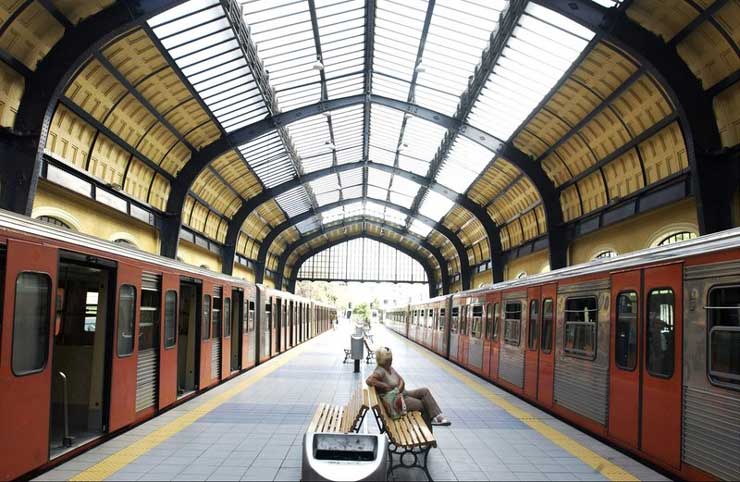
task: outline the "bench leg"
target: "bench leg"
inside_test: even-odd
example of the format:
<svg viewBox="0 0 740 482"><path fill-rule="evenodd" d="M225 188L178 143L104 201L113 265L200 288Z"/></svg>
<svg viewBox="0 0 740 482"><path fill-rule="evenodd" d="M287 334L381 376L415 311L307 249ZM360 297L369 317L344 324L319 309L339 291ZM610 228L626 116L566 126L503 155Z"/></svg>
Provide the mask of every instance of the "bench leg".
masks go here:
<svg viewBox="0 0 740 482"><path fill-rule="evenodd" d="M390 466L387 473L389 479L396 468L418 468L424 471L429 482L434 482L428 469L428 456L432 447L429 445L413 448L401 448L389 443L388 450L389 452ZM398 455L399 459L394 465L393 455Z"/></svg>

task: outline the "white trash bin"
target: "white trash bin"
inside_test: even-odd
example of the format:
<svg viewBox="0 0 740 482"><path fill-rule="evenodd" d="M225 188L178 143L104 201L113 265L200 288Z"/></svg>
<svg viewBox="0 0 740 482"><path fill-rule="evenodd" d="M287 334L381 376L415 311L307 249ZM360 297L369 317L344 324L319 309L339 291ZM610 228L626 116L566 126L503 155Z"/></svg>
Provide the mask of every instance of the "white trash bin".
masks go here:
<svg viewBox="0 0 740 482"><path fill-rule="evenodd" d="M383 434L361 434L353 433L347 434L307 432L304 436L303 449L302 475L301 480L305 482L320 481L387 481L388 456L387 437Z"/></svg>

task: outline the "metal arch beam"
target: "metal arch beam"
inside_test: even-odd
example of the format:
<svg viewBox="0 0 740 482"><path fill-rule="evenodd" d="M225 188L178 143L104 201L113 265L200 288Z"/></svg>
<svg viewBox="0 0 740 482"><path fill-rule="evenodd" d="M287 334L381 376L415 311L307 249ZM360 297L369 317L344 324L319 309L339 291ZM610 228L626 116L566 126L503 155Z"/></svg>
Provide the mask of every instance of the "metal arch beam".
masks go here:
<svg viewBox="0 0 740 482"><path fill-rule="evenodd" d="M337 173L366 166L393 173L428 187L467 209L479 220L486 230L491 246L498 246L498 253L502 253L498 228L488 215L485 209L466 197L453 192L436 182L430 182L425 178L416 174L390 166L367 161L358 162L329 167L286 182L263 192L243 204L230 221L224 243L225 247L223 265L226 270L233 262L239 233L248 216L261 205L277 196L306 182L312 181L333 173ZM460 259L461 277L461 282L466 289L470 287L471 277L470 268L465 248L458 236L440 223L420 215L412 213L409 209L384 201L372 199L376 203L390 205L407 215L414 215L430 224L449 239L454 245ZM503 258L500 269L503 274Z"/></svg>
<svg viewBox="0 0 740 482"><path fill-rule="evenodd" d="M341 223L330 225L326 231L319 231L300 239L292 245L294 249L303 244L334 231L360 223L369 224L391 231L400 236L418 243L420 238L404 230L403 226L398 226L384 222L383 220L372 216L356 216L346 219ZM440 251L431 245L431 251L427 246L421 246L432 255L440 266L440 280L442 284L443 295L449 292L449 281L444 281L449 279L449 274ZM415 252L400 245L394 244L386 240L386 244L400 250L408 255ZM427 277L430 281L430 287L434 283L434 291L436 294L436 284L434 274L434 270L430 264L429 268L432 275ZM282 270L278 270L279 282L282 283L285 265ZM417 252L413 259L426 259ZM297 273L295 263L293 273ZM423 267L429 263L421 263Z"/></svg>
<svg viewBox="0 0 740 482"><path fill-rule="evenodd" d="M433 227L444 236L448 238L455 248L460 260L461 279L462 289L466 290L470 288L470 267L465 248L459 238L450 229L439 223ZM277 272L282 275L289 256L293 249L303 242L304 237L286 247L279 259L278 263ZM411 210L388 201L370 199L364 197L343 201L347 204L364 198L381 205L395 209L401 212L407 216L411 214ZM433 222L422 215L417 215L420 219ZM461 273L466 272L465 276ZM445 266L447 265L445 259Z"/></svg>
<svg viewBox="0 0 740 482"><path fill-rule="evenodd" d="M667 44L659 37L630 19L622 9L608 9L591 1L581 0L532 0L567 17L588 28L634 57L657 79L669 96L677 111L687 148L688 162L692 172L691 181L697 208L697 216L701 234L707 234L733 227L730 205L740 177L737 156L727 149L723 150L712 105L712 96L703 90L701 83L678 54L674 44Z"/></svg>
<svg viewBox="0 0 740 482"><path fill-rule="evenodd" d="M160 12L182 3L185 0L119 0L109 7L88 18L71 28L67 28L63 36L39 63L35 71L25 78L26 84L13 129L4 131L0 137L1 151L14 152L11 156L1 156L0 171L5 182L0 197L0 207L30 216L42 163L44 147L57 101L72 77L89 57L112 39Z"/></svg>
<svg viewBox="0 0 740 482"><path fill-rule="evenodd" d="M420 256L416 252L409 250L404 247L391 244L385 238L366 232L362 232L343 237L309 251L300 257L296 262L288 284L288 290L294 294L298 271L303 263L312 256L317 253L324 250L347 241L364 237L372 239L395 248L419 262L425 270L429 283L429 296L431 298L437 295L436 288L431 280L434 280L434 271L428 264L424 258Z"/></svg>
<svg viewBox="0 0 740 482"><path fill-rule="evenodd" d="M255 282L260 283L263 281L267 258L270 247L274 241L282 232L299 223L316 215L355 201L360 201L366 198L359 197L339 201L325 205L315 211L309 211L293 217L287 220L273 228L262 241L256 263ZM424 239L411 233L405 233L404 236L415 241L422 247L434 255L440 265L441 272L443 276L441 280L444 284L448 276L446 261L439 250ZM229 265L227 264L228 256L224 253L223 270L226 274L230 274Z"/></svg>
<svg viewBox="0 0 740 482"><path fill-rule="evenodd" d="M398 110L450 129L458 130L459 134L481 145L495 154L508 155L512 164L523 170L542 170L531 161L517 165L520 159L530 159L515 147L479 129L454 118L411 103L373 94L360 94L352 96L332 99L271 116L245 127L236 130L219 139L192 156L189 162L184 166L171 186L164 223L166 231L177 232L181 224L181 214L189 188L204 168L216 158L229 150L253 140L280 127L305 118L325 112L367 103L380 105ZM466 206L479 220L483 226L489 239L494 275L493 281L501 281L503 277L503 259L499 256L502 252L498 228L484 209L465 196L453 193L462 199L467 199ZM176 249L177 237L162 234L162 254L166 256ZM546 184L535 183L535 179L544 179L550 183L543 170L533 181L537 189L546 189ZM451 191L438 184L438 189L431 189L449 197ZM424 186L434 181L422 176L414 175ZM239 212L247 210L246 205Z"/></svg>

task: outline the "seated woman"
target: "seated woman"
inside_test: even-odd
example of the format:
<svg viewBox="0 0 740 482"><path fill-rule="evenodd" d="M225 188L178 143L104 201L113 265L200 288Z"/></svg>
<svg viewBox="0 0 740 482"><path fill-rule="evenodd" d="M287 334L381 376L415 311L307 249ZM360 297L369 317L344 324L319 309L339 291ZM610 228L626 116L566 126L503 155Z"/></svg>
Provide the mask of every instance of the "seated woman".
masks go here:
<svg viewBox="0 0 740 482"><path fill-rule="evenodd" d="M366 380L367 385L375 387L379 394L384 394L396 387L403 396L408 411L420 411L427 425L439 425L446 426L452 424L443 415L431 392L426 387L413 390L406 390L405 382L392 366L392 351L387 347L382 347L375 351L377 366L373 373Z"/></svg>

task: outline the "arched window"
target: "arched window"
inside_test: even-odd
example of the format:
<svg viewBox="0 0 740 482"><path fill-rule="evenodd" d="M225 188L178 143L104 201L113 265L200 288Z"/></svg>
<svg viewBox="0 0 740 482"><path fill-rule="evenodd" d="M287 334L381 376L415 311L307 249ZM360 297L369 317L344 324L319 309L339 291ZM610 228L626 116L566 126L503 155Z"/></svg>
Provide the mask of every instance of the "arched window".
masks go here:
<svg viewBox="0 0 740 482"><path fill-rule="evenodd" d="M687 231L681 231L667 236L660 241L657 245L659 246L663 246L696 238L697 234L693 232Z"/></svg>
<svg viewBox="0 0 740 482"><path fill-rule="evenodd" d="M53 225L64 228L64 229L73 230L73 228L68 224L60 219L56 217L45 215L41 215L36 218L37 220Z"/></svg>
<svg viewBox="0 0 740 482"><path fill-rule="evenodd" d="M605 250L598 252L592 259L594 260L612 258L616 257L618 255L616 251L610 250Z"/></svg>
<svg viewBox="0 0 740 482"><path fill-rule="evenodd" d="M516 279L522 279L527 277L527 273L525 272L520 272L516 277Z"/></svg>
<svg viewBox="0 0 740 482"><path fill-rule="evenodd" d="M121 238L119 238L112 241L115 243L122 246L135 249L137 248L136 244L132 242L129 240Z"/></svg>

